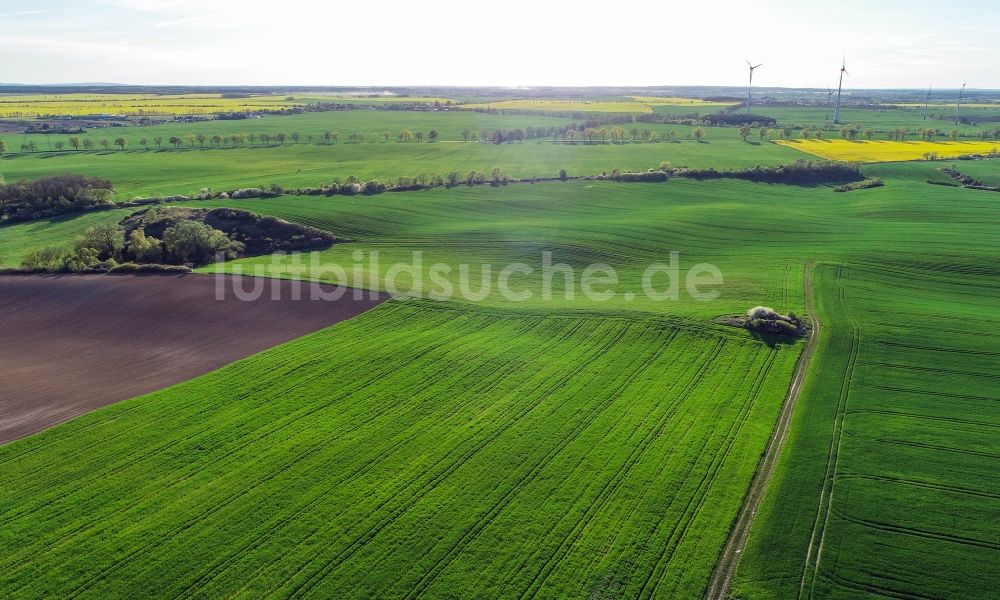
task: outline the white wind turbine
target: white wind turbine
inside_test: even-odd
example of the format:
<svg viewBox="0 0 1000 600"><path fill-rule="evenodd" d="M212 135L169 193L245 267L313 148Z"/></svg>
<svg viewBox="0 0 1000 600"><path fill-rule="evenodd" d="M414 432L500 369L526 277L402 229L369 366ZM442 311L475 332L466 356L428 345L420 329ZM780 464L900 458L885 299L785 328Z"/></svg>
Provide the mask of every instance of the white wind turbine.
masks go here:
<svg viewBox="0 0 1000 600"><path fill-rule="evenodd" d="M956 127L959 124L961 103L963 99L967 83L963 83L960 93L958 101L956 106L955 123Z"/></svg>
<svg viewBox="0 0 1000 600"><path fill-rule="evenodd" d="M748 59L747 62L749 69L749 81L747 95L747 114L751 114L751 94L752 82L754 70L762 65L762 63L756 65L752 65Z"/></svg>
<svg viewBox="0 0 1000 600"><path fill-rule="evenodd" d="M840 124L840 116L841 98L843 78L845 74L849 75L846 69L846 56L844 58L840 72L840 77L838 87L836 106L834 118L834 124Z"/></svg>

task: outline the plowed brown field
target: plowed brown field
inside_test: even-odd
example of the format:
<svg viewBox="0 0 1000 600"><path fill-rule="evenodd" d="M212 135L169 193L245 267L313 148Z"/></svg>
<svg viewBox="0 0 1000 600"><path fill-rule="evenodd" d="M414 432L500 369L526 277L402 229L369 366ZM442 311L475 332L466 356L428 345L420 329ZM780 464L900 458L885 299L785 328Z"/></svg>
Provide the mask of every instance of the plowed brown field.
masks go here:
<svg viewBox="0 0 1000 600"><path fill-rule="evenodd" d="M355 298L351 289L336 301L310 300L310 284L302 283L301 301L291 299L295 282L266 279L241 281L247 291L262 285L263 295L254 301L240 301L233 292L232 278L226 277L224 299L216 300L217 276L144 276L68 275L64 276L0 276L0 444L26 436L99 407L185 381L261 351L360 314L385 300L386 296ZM325 293L337 289L331 286L322 286Z"/></svg>

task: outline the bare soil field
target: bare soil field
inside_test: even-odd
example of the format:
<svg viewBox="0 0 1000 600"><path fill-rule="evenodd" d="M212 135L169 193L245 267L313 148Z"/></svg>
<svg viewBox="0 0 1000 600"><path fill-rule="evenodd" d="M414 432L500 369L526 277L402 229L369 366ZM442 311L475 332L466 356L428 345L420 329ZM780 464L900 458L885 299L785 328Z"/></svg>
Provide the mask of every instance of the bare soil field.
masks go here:
<svg viewBox="0 0 1000 600"><path fill-rule="evenodd" d="M143 276L67 275L63 276L0 276L0 444L26 436L100 407L185 381L266 349L357 315L385 301L389 296L366 293L358 300L351 289L336 301L310 300L310 284L301 283L301 300L292 299L296 281L235 279L225 276ZM250 292L256 284L263 292L259 299L242 302L233 292L234 281ZM225 298L216 300L217 278L224 277ZM322 285L323 292L331 293L338 288Z"/></svg>

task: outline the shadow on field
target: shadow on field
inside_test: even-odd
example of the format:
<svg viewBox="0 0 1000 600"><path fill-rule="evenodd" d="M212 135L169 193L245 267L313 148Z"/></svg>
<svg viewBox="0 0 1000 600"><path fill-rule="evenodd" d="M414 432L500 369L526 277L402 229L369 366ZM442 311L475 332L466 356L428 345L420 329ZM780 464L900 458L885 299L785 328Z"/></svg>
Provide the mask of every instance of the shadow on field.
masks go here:
<svg viewBox="0 0 1000 600"><path fill-rule="evenodd" d="M756 340L764 343L771 348L777 348L783 346L790 346L795 344L800 338L783 335L773 333L756 331L747 329L747 331L750 337Z"/></svg>

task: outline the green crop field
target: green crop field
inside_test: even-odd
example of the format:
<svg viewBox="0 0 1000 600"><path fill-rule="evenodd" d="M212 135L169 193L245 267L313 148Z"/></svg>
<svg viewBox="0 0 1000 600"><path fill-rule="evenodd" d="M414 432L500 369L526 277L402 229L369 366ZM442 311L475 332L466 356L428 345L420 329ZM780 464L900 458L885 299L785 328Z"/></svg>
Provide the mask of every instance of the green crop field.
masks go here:
<svg viewBox="0 0 1000 600"><path fill-rule="evenodd" d="M797 416L782 466L753 530L736 589L738 597L757 598L893 597L900 598L992 598L999 584L997 564L1000 559L1000 529L994 516L1000 508L996 462L1000 455L997 375L999 310L996 259L949 255L936 261L897 259L843 267L826 264L818 269L819 303L825 338L810 370L804 408ZM997 235L985 241L996 247Z"/></svg>
<svg viewBox="0 0 1000 600"><path fill-rule="evenodd" d="M804 314L807 265L812 265L814 310L822 326L779 461L742 552L732 589L735 598L989 598L1000 584L997 375L1000 311L1000 193L927 183L955 183L938 169L949 166L994 186L1000 178L1000 160L907 162L863 166L886 185L839 194L832 187L673 179L664 183L544 182L351 196L192 201L183 207L237 207L329 230L342 241L321 252L247 258L201 269L320 280L388 290L391 266L421 253L415 272L428 282L435 262L453 267L442 281L459 290L463 262L476 289L484 273L521 262L534 270L511 281L531 297L517 302L490 287L479 299L436 300L429 287L409 292L363 315L177 386L99 410L0 449L0 597L157 596L177 597L702 597L776 423L804 342L762 339L716 321L759 304ZM680 142L573 145L537 140L498 145L455 141L467 118L525 125L535 117L358 111L359 123L444 123L438 143L369 142L198 150L15 153L0 162L7 180L70 171L110 177L123 197L269 184L310 185L353 174L364 179L501 167L516 177L593 173L673 165L726 168L788 162L803 155L774 143L743 143L734 128L708 128L707 144L689 140L684 126L649 125L680 132ZM0 227L0 259L9 266L37 245L67 244L96 222L117 222L134 209L122 208ZM641 293L646 266L670 260L676 251L681 275L700 262L717 266L724 279L711 302L688 295L659 302ZM618 273L611 298L569 297L559 276L549 301L538 276L545 251L579 275L590 265L603 262ZM326 113L287 122L325 124Z"/></svg>
<svg viewBox="0 0 1000 600"><path fill-rule="evenodd" d="M704 142L687 139L691 127L653 127L664 136L671 128L679 134L675 143L576 144L554 143L548 138L501 144L453 141L399 143L395 140L359 143L315 144L300 143L266 147L156 149L146 150L17 153L0 159L0 171L10 180L37 178L53 172L70 172L104 176L115 182L120 200L138 195L195 193L202 188L232 189L277 183L287 187L312 187L337 177L388 178L476 170L486 172L497 166L516 178L555 177L561 168L573 175L592 175L615 170L644 170L658 167L663 160L676 166L738 168L791 162L809 157L795 150L770 143L755 145L742 142L734 129L709 129Z"/></svg>
<svg viewBox="0 0 1000 600"><path fill-rule="evenodd" d="M984 129L992 131L996 129L996 123L987 122L975 125L963 124L955 125L953 118L954 110L935 112L931 109L930 113L948 117L943 119L929 117L925 119L922 110L882 109L878 110L848 107L843 107L841 111L841 122L847 124L860 124L864 127L884 131L902 128L913 130L921 128L934 128L944 132L957 128L964 134L975 134ZM829 126L834 116L834 105L826 106L784 106L780 107L762 106L753 106L753 113L774 118L781 124L815 127ZM979 114L986 116L1000 116L1000 108L963 110L963 116L971 116Z"/></svg>
<svg viewBox="0 0 1000 600"><path fill-rule="evenodd" d="M94 413L24 441L0 448L0 516L3 520L0 591L21 597L106 596L124 588L171 596L338 596L475 595L479 596L628 594L691 597L701 589L775 417L797 349L768 346L738 334L711 334L658 319L579 319L542 312L486 312L396 301L358 319L271 350L200 379Z"/></svg>
<svg viewBox="0 0 1000 600"><path fill-rule="evenodd" d="M483 129L565 126L570 119L544 116L499 115L465 111L426 111L360 110L317 112L288 115L264 115L259 117L235 120L209 120L190 122L168 122L154 125L93 127L78 136L82 140L90 137L96 144L103 138L111 142L118 137L124 137L132 149L143 147L139 140L146 138L150 147L155 147L153 138L162 136L164 149L171 147L168 141L173 135L184 139L189 135L203 134L208 138L214 135L227 136L240 133L256 135L299 132L303 143L307 135L312 135L317 143L324 132L340 132L339 143L344 144L351 133L362 133L368 141L374 138L381 141L383 131L390 131L393 142L402 129L427 133L433 129L439 131L442 141L462 140L462 131L467 129L477 134ZM0 139L6 140L10 152L18 150L22 144L34 141L41 151L55 150L55 142L63 141L68 150L70 134L0 133ZM212 147L211 139L206 139L204 146ZM183 146L189 147L190 143L185 139Z"/></svg>

